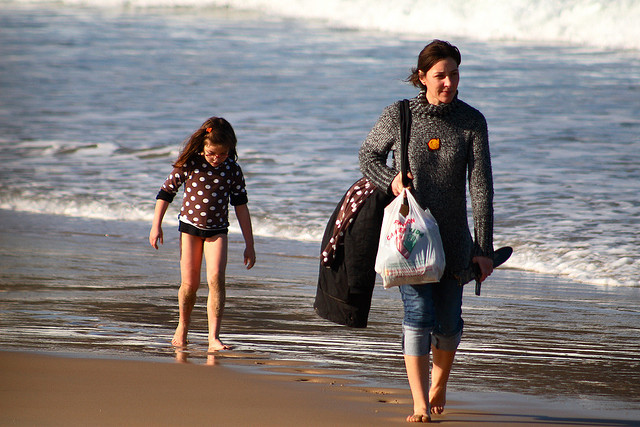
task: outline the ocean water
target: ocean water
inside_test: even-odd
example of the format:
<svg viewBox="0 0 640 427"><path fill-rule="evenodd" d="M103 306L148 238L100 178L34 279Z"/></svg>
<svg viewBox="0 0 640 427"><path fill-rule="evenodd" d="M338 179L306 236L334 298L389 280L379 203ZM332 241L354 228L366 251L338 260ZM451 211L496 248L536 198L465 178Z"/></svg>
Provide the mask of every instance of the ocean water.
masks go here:
<svg viewBox="0 0 640 427"><path fill-rule="evenodd" d="M337 1L324 9L292 7L289 2L243 2L244 10L234 10L235 2L77 2L49 3L33 1L0 2L0 157L5 165L0 175L0 208L104 219L151 221L155 195L184 139L211 114L228 118L238 133L240 162L245 171L256 234L319 242L328 215L347 187L359 177L357 150L385 105L417 92L403 81L425 43L435 37L449 37L462 51L460 98L479 108L488 119L495 177L496 245L513 245L512 267L553 274L596 285L637 286L640 269L640 61L638 26L624 23L640 19L639 6L633 2L513 2L499 14L513 13L508 34L497 34L489 27L475 38L463 31L481 17L437 1L429 12L450 16L449 30L420 31L419 16L429 16L423 6L405 7L400 15L390 15L382 32L380 12L370 19L353 17L357 2ZM577 37L591 27L590 12L617 22L613 32L588 40ZM537 14L520 17L517 10L529 3L540 3L538 14L556 16L545 28L526 33ZM613 33L625 36L616 46L601 47L602 39L614 44ZM346 10L339 18L329 19L332 6ZM166 217L175 223L176 206Z"/></svg>
<svg viewBox="0 0 640 427"><path fill-rule="evenodd" d="M638 320L640 257L640 32L640 4L629 1L513 1L501 6L485 1L373 2L351 0L307 1L102 0L0 1L0 208L19 218L46 213L60 231L52 237L80 246L85 238L109 235L109 243L94 254L64 253L65 262L52 250L38 256L45 264L34 267L27 249L6 253L1 266L3 348L88 350L94 346L120 354L166 354L163 337L170 335L175 307L175 265L150 279L144 235L152 218L155 196L178 153L182 141L210 115L224 116L233 124L239 139L239 161L245 172L255 235L269 249L250 273L234 271L228 337L244 351L270 350L276 358L304 358L354 370L399 351L398 330L385 332L385 323L399 324L397 295L379 293L371 328L358 333L301 317L315 291L315 254L328 217L345 190L359 177L357 150L385 105L417 93L404 81L424 44L435 37L449 39L462 50L460 98L481 110L488 120L495 182L495 244L515 247L508 269L496 272L494 293L465 301L467 326L480 335L465 338L460 364L473 359L475 368L463 368L457 381L474 390L503 387L537 393L601 396L637 404ZM296 282L265 265L284 256L289 266L304 265ZM371 372L395 384L403 383L402 368L397 359L390 375L382 365ZM541 273L557 286L539 282L510 286L524 272ZM37 219L28 219L24 247L37 247ZM272 335L255 333L260 314L273 319ZM491 329L497 318L513 339L505 346ZM234 317L234 304L250 306L256 322ZM565 379L566 389L552 379L526 375L544 368ZM166 236L177 222L178 202L164 219ZM606 330L616 331L606 357L598 346L611 336L600 335ZM169 242L156 256L172 258ZM19 242L1 242L3 248L21 247ZM552 326L536 327L541 318Z"/></svg>

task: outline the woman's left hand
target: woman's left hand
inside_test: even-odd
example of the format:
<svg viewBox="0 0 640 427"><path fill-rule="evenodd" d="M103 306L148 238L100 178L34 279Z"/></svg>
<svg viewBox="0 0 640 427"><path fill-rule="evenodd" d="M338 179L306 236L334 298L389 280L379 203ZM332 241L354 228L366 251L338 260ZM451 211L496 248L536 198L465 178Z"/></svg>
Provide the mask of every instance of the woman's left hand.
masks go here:
<svg viewBox="0 0 640 427"><path fill-rule="evenodd" d="M481 272L481 276L479 280L481 283L488 278L492 274L493 270L493 259L488 257L481 256L477 256L472 258L472 262L477 263L479 266Z"/></svg>

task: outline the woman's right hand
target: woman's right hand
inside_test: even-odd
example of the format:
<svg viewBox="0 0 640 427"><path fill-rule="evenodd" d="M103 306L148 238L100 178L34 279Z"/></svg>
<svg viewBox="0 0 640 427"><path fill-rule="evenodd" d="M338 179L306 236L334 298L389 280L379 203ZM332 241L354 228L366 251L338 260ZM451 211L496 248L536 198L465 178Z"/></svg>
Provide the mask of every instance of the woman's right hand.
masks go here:
<svg viewBox="0 0 640 427"><path fill-rule="evenodd" d="M398 173L391 183L391 189L394 195L394 196L398 196L402 191L405 187L403 186L402 179L402 174ZM413 179L412 175L409 171L407 175L409 179ZM411 188L411 184L407 187L407 188Z"/></svg>

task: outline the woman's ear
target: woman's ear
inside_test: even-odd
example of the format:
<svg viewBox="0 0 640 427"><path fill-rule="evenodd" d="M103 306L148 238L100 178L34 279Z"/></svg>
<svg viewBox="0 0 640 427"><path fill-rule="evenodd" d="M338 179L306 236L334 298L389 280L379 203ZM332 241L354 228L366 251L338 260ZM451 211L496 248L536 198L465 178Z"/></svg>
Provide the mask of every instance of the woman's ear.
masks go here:
<svg viewBox="0 0 640 427"><path fill-rule="evenodd" d="M426 72L425 74L422 70L418 70L418 76L419 80L425 87L427 86L426 81Z"/></svg>

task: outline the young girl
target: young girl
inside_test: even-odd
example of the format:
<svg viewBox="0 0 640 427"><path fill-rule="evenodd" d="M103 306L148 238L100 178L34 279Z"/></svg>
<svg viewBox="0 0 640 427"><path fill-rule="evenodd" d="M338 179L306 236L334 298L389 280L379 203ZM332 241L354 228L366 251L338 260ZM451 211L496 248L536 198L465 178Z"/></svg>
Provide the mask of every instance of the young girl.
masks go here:
<svg viewBox="0 0 640 427"><path fill-rule="evenodd" d="M206 261L207 279L209 289L207 306L209 351L217 351L231 348L221 342L219 335L225 300L225 272L227 260L228 206L233 205L245 241L244 262L248 270L256 263L252 229L243 174L237 162L236 137L232 126L223 118L211 117L190 137L158 194L153 222L149 237L150 245L158 250L158 243L163 244L162 221L169 205L177 193L180 186L184 184L184 194L179 220L181 255L180 261L181 283L178 294L179 306L179 322L172 340L173 346L182 347L186 345L191 313L196 301L196 292L199 286L203 254Z"/></svg>

